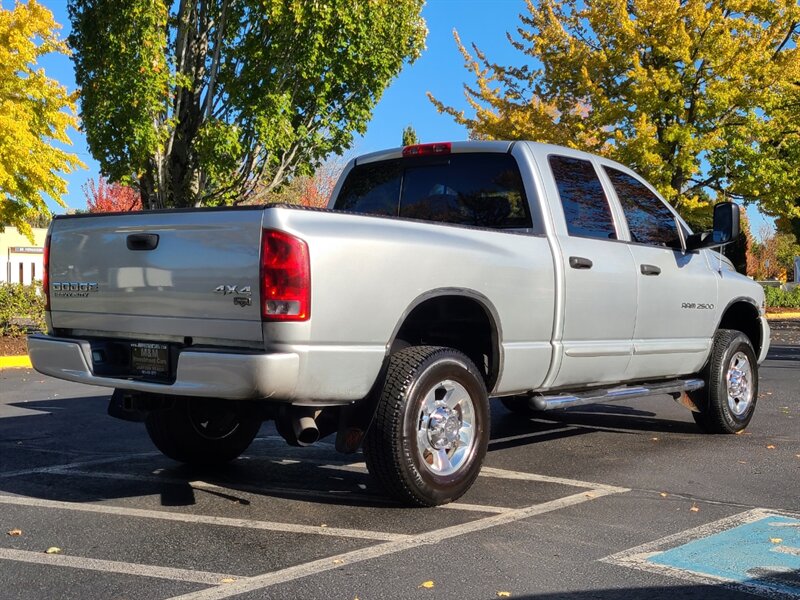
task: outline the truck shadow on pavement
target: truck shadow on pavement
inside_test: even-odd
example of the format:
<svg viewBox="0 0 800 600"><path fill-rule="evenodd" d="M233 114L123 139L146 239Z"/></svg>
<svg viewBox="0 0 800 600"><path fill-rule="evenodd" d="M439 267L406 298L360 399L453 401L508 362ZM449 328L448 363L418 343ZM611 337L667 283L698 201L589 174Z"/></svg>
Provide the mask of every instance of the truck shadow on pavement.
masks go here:
<svg viewBox="0 0 800 600"><path fill-rule="evenodd" d="M772 345L767 356L767 360L800 362L800 346L780 345Z"/></svg>
<svg viewBox="0 0 800 600"><path fill-rule="evenodd" d="M398 504L383 495L364 467L362 454L342 455L335 452L332 437L307 448L289 447L280 439L271 423L264 424L259 435L245 455L223 467L193 467L177 463L159 454L150 441L142 424L119 421L106 415L107 395L6 404L7 408L24 407L26 415L0 418L0 493L71 502L91 502L122 498L159 497L161 506L187 506L195 504L199 493L206 499L246 506L258 497L357 507L398 508ZM612 428L619 433L635 435L639 432L658 432L699 433L693 424L657 418L653 412L617 405L604 405L547 413L548 421L521 419L507 412L494 400L491 450L547 443L595 432L600 428Z"/></svg>

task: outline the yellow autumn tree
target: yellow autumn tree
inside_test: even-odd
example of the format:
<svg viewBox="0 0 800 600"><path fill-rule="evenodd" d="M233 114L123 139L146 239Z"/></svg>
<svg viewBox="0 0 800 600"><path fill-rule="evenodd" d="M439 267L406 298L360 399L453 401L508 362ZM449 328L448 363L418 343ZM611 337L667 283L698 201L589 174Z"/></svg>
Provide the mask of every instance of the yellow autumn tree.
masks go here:
<svg viewBox="0 0 800 600"><path fill-rule="evenodd" d="M67 47L56 33L58 27L51 12L33 0L24 3L16 3L13 9L0 8L0 227L11 224L30 236L29 221L48 211L44 195L48 196L64 207L62 196L66 191L66 183L61 174L70 172L83 165L75 156L56 146L55 143L69 144L68 129L77 127L73 99L64 86L46 76L43 69L36 67L40 57L51 52L68 53Z"/></svg>
<svg viewBox="0 0 800 600"><path fill-rule="evenodd" d="M795 0L527 0L527 11L509 40L520 53L520 67L495 64L476 46L466 47L456 35L456 41L476 84L464 86L472 114L441 103L429 94L436 107L467 127L474 139L525 139L555 143L602 154L632 166L650 180L665 197L689 217L716 196L758 202L765 213L800 217L800 52L798 48L800 8Z"/></svg>

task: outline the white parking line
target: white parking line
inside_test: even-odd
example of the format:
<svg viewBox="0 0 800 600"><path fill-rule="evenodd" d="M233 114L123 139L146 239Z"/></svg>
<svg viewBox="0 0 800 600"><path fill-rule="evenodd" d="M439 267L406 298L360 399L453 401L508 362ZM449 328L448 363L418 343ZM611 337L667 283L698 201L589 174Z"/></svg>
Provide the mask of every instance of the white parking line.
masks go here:
<svg viewBox="0 0 800 600"><path fill-rule="evenodd" d="M488 467L483 467L480 474L486 477L491 477L514 480L520 480L559 484L567 486L602 490L612 493L621 493L631 491L627 488L578 480L535 474Z"/></svg>
<svg viewBox="0 0 800 600"><path fill-rule="evenodd" d="M579 428L574 426L564 426L566 427L555 428L542 431L515 435L496 439L491 439L489 443L489 447L502 443L521 440L538 438L557 433L563 433L571 430L577 434L579 433Z"/></svg>
<svg viewBox="0 0 800 600"><path fill-rule="evenodd" d="M51 566L58 566L129 575L139 576L210 585L222 585L224 580L234 580L238 581L243 579L234 575L132 563L45 553L0 548L0 560L6 560Z"/></svg>
<svg viewBox="0 0 800 600"><path fill-rule="evenodd" d="M497 514L509 512L515 510L513 508L465 503L453 502L448 504L443 505L436 507L439 509L448 509L477 512L483 512Z"/></svg>
<svg viewBox="0 0 800 600"><path fill-rule="evenodd" d="M800 556L800 548L779 545L774 548L774 551L778 553L789 554L789 555Z"/></svg>
<svg viewBox="0 0 800 600"><path fill-rule="evenodd" d="M141 509L95 504L83 504L26 497L0 495L0 504L46 508L129 517L145 518L188 523L213 525L251 529L360 539L380 541L395 541L408 539L410 535L332 527L325 527L266 521L258 521L252 520L189 514L158 510Z"/></svg>
<svg viewBox="0 0 800 600"><path fill-rule="evenodd" d="M583 492L549 502L518 509L426 533L410 536L406 539L380 544L269 573L252 577L221 587L212 588L175 597L170 600L217 600L262 589L308 576L430 544L436 544L451 538L511 523L534 516L580 504L599 497L615 493L606 489L594 489L589 492Z"/></svg>
<svg viewBox="0 0 800 600"><path fill-rule="evenodd" d="M131 459L155 456L161 454L158 452L145 452L147 453L124 454L84 461L77 461L72 463L62 464L44 467L35 467L14 471L0 472L0 479L35 474L44 474L57 472L63 470L105 464L115 462L124 462Z"/></svg>

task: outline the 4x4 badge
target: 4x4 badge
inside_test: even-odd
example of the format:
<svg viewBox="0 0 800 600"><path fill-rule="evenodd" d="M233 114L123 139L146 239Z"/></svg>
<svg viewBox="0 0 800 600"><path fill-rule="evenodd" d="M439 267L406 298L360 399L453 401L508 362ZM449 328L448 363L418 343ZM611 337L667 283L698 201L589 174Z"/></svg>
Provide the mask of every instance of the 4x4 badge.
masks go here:
<svg viewBox="0 0 800 600"><path fill-rule="evenodd" d="M251 286L244 286L240 288L236 285L229 285L225 284L218 286L214 289L214 293L225 295L232 295L236 294L246 296L251 296Z"/></svg>

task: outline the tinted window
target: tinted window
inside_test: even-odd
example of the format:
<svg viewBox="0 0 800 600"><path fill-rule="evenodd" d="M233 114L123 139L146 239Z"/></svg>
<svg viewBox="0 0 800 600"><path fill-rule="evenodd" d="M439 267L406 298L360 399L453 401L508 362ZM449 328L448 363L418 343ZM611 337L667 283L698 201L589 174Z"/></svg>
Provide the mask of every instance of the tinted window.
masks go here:
<svg viewBox="0 0 800 600"><path fill-rule="evenodd" d="M610 179L623 209L631 235L632 241L640 243L661 246L680 247L680 240L674 215L659 198L637 179L621 171L608 167L603 167Z"/></svg>
<svg viewBox="0 0 800 600"><path fill-rule="evenodd" d="M616 232L608 203L600 181L591 162L585 160L561 156L550 156L548 160L555 179L564 212L569 235L605 239L616 239Z"/></svg>
<svg viewBox="0 0 800 600"><path fill-rule="evenodd" d="M353 168L344 183L337 198L335 209L360 213L380 215L397 215L402 176L402 170L398 161L386 161L357 166Z"/></svg>
<svg viewBox="0 0 800 600"><path fill-rule="evenodd" d="M531 228L532 224L520 174L514 158L507 154L491 153L468 153L442 156L408 158L369 164L354 168L348 176L336 201L335 209L379 215L398 215L402 217L438 222L503 229L518 228Z"/></svg>
<svg viewBox="0 0 800 600"><path fill-rule="evenodd" d="M408 167L405 172L400 208L400 216L419 219L492 228L530 228L531 224L521 178L515 160L508 154L457 154L450 157L446 163Z"/></svg>

